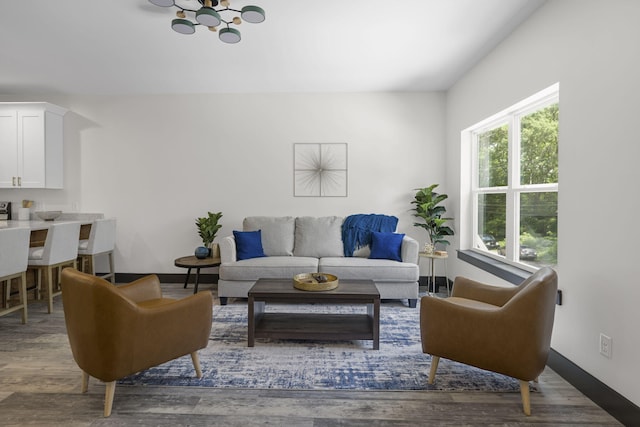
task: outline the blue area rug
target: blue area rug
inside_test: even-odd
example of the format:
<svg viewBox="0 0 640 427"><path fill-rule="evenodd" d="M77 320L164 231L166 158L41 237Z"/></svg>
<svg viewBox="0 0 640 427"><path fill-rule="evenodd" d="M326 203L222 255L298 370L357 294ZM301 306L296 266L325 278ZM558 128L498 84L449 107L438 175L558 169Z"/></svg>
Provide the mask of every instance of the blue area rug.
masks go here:
<svg viewBox="0 0 640 427"><path fill-rule="evenodd" d="M435 383L431 385L427 383L431 357L422 353L419 324L419 308L409 308L397 302L385 302L381 303L380 350L372 350L372 341L349 341L343 342L257 339L254 348L247 347L247 301L236 301L225 306L214 306L212 331L208 347L199 352L203 378L197 380L190 357L186 356L126 378L117 383L122 385L165 386L186 386L228 388L324 390L419 390L519 392L519 383L515 379L444 359L440 361ZM311 305L296 305L296 311L306 311L340 313L365 312L363 307ZM267 311L290 311L293 307L274 304L267 307Z"/></svg>

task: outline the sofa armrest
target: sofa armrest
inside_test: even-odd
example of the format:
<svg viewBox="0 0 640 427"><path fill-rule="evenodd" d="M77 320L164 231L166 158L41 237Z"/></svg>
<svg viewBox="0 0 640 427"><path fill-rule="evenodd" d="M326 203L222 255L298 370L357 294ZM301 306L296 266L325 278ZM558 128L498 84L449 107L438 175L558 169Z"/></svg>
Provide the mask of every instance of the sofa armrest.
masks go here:
<svg viewBox="0 0 640 427"><path fill-rule="evenodd" d="M521 288L517 286L501 286L483 283L462 276L458 276L454 280L452 296L479 301L501 307L511 299Z"/></svg>
<svg viewBox="0 0 640 427"><path fill-rule="evenodd" d="M96 339L102 344L97 347L98 355L93 358L102 362L95 361L97 372L90 374L103 381L109 382L191 353L207 346L212 324L212 300L210 292L200 292L178 300L162 300L150 305L133 305L121 304L112 315L116 320L106 316L99 330L101 337Z"/></svg>
<svg viewBox="0 0 640 427"><path fill-rule="evenodd" d="M423 352L479 367L527 381L536 378L544 368L547 354L536 346L530 334L530 325L521 323L522 318L516 311L487 304L474 304L469 300L458 298L439 298L427 296L420 300L420 324Z"/></svg>
<svg viewBox="0 0 640 427"><path fill-rule="evenodd" d="M235 238L232 236L223 237L219 243L221 263L228 263L237 261L236 250Z"/></svg>
<svg viewBox="0 0 640 427"><path fill-rule="evenodd" d="M142 359L142 364L152 366L158 363L163 363L162 359L169 360L192 352L207 346L212 324L212 300L211 293L206 291L194 294L178 300L172 300L151 306L138 306L136 312L136 320L140 334L135 340L135 344L140 351L137 356Z"/></svg>
<svg viewBox="0 0 640 427"><path fill-rule="evenodd" d="M410 237L405 235L402 242L401 251L401 257L403 262L418 264L419 245L418 241Z"/></svg>

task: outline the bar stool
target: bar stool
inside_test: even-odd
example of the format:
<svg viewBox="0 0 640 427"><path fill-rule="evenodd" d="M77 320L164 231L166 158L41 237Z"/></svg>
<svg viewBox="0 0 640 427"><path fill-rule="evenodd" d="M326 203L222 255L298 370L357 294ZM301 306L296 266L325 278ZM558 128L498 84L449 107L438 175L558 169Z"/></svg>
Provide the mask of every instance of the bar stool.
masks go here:
<svg viewBox="0 0 640 427"><path fill-rule="evenodd" d="M116 219L100 219L92 222L89 239L85 240L80 240L78 247L78 256L80 260L80 270L86 273L95 275L104 279L110 278L111 283L115 284L115 273L113 253L115 247ZM109 273L98 276L95 271L95 258L100 255L107 255L109 264ZM89 265L88 269L84 269L87 261Z"/></svg>
<svg viewBox="0 0 640 427"><path fill-rule="evenodd" d="M53 297L61 294L60 287L60 274L63 266L71 266L76 267L76 261L78 253L78 243L80 231L80 222L69 222L65 223L52 224L48 230L44 246L30 248L28 264L29 269L34 269L37 273L36 282L37 292L41 290L42 278L42 271L46 271L48 303L48 313L53 312ZM59 269L54 292L53 280L55 268Z"/></svg>
<svg viewBox="0 0 640 427"><path fill-rule="evenodd" d="M5 283L5 291L2 296L3 300L3 308L0 308L0 316L6 315L15 311L22 310L22 322L24 325L27 321L27 308L26 275L29 250L30 229L26 228L14 228L0 231L0 284ZM10 298L12 281L16 277L19 281L19 286L18 291L20 304L10 306Z"/></svg>

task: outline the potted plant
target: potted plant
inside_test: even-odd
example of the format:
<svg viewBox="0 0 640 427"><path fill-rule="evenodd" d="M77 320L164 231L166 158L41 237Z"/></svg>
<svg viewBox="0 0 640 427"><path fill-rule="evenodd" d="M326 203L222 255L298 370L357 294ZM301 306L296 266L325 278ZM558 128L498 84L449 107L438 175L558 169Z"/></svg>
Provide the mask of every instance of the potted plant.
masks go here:
<svg viewBox="0 0 640 427"><path fill-rule="evenodd" d="M415 213L412 215L419 218L425 222L415 222L413 226L422 227L428 232L429 241L425 246L425 252L429 253L433 253L437 244L446 245L451 244L445 236L453 236L454 232L449 226L445 225L446 222L452 220L452 218L443 217L447 209L439 203L449 198L446 194L440 194L433 191L439 184L434 184L428 187L417 189L414 200L411 203L416 206L412 209Z"/></svg>
<svg viewBox="0 0 640 427"><path fill-rule="evenodd" d="M218 246L212 242L215 238L218 231L222 226L218 223L221 217L223 216L221 212L214 213L208 212L207 216L197 218L195 223L197 227L199 236L200 236L203 242L203 246L196 248L195 256L199 258L214 257L218 257Z"/></svg>

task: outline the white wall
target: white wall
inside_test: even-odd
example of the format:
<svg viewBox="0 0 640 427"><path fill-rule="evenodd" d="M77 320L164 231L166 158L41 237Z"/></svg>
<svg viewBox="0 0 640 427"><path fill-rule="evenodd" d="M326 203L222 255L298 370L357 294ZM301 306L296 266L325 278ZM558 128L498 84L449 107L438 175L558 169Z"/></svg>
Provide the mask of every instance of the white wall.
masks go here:
<svg viewBox="0 0 640 427"><path fill-rule="evenodd" d="M556 82L560 81L559 182L559 286L564 295L564 305L557 307L552 347L636 404L640 404L640 388L636 385L640 372L640 336L636 325L640 324L640 288L637 284L636 254L640 238L637 216L636 185L640 182L638 126L640 85L640 25L640 2L633 0L550 0L504 42L454 86L447 94L447 188L453 201L451 206L457 218L461 218L460 187L460 131L485 118ZM496 280L466 263L454 260L451 264L456 274L469 275L480 280ZM613 357L608 359L599 354L599 336L601 332L613 338Z"/></svg>
<svg viewBox="0 0 640 427"><path fill-rule="evenodd" d="M145 273L185 273L173 266L174 258L190 254L201 244L193 221L208 211L223 211L218 239L241 227L243 217L251 215L346 215L358 213L381 213L399 216L399 230L425 242L424 230L415 228L409 211L415 188L444 182L444 94L440 93L381 94L294 94L62 97L47 96L45 100L70 108L65 120L65 190L0 190L0 200L11 200L18 203L24 198L36 200L39 208L73 210L76 203L82 212L100 212L118 219L116 272ZM348 142L348 197L328 198L293 197L293 144L299 142Z"/></svg>

